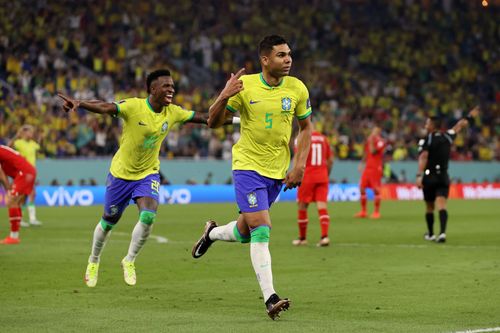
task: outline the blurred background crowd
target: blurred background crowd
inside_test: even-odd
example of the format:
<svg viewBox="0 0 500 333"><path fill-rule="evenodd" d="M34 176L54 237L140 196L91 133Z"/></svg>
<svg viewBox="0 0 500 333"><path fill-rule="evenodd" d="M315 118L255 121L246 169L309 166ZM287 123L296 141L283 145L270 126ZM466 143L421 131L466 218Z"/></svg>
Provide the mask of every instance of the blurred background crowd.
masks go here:
<svg viewBox="0 0 500 333"><path fill-rule="evenodd" d="M474 0L413 0L375 1L351 0L270 1L259 0L227 1L222 0L134 2L104 0L74 1L15 1L0 8L0 143L6 143L23 123L38 127L44 155L48 157L96 156L111 155L117 149L120 127L118 119L83 112L64 114L55 93L61 91L80 99L119 100L128 97L146 97L145 77L149 71L164 67L172 69L177 91L174 102L188 109L205 112L232 72L244 66L249 74L259 72L257 46L260 39L271 32L286 36L293 51L294 63L291 74L298 77L309 87L315 127L327 135L338 159L358 159L362 157L363 143L373 122L381 123L388 143L387 158L394 161L415 159L426 115L442 116L444 128L450 127L472 107L479 104L483 112L467 136L459 134L452 156L454 160L500 160L500 43L499 6L485 6ZM186 125L171 132L162 148L161 157L171 157L230 159L232 145L238 138L238 129L230 126L215 131L196 125Z"/></svg>

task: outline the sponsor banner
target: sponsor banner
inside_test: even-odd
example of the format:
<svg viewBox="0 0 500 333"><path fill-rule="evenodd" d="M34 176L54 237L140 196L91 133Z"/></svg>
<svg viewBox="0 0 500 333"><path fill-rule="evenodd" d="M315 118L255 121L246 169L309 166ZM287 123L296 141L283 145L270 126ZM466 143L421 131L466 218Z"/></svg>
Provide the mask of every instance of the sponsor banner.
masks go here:
<svg viewBox="0 0 500 333"><path fill-rule="evenodd" d="M174 185L170 186L161 186L159 194L160 204L175 204L235 202L234 190L232 185ZM104 202L105 186L38 186L35 204L41 206L79 206L102 205ZM450 198L471 199L500 199L500 182L491 184L455 184L450 187ZM381 191L382 199L387 200L423 200L423 192L413 184L384 184ZM360 197L359 189L357 184L331 184L329 188L328 201L358 201ZM276 201L296 201L296 188L281 193ZM0 188L0 206L5 206L5 191ZM370 189L366 191L369 200L373 200L373 193Z"/></svg>
<svg viewBox="0 0 500 333"><path fill-rule="evenodd" d="M38 186L35 200L35 204L39 206L81 206L100 205L104 203L105 186ZM233 185L174 185L170 186L160 186L159 197L160 204L178 204L201 203L230 202L235 202L235 197ZM357 201L360 197L359 189L356 184L331 184L328 196L328 201ZM296 201L296 189L291 190L282 191L276 201ZM0 189L0 205L2 205L3 193ZM369 199L373 196L371 192L368 193Z"/></svg>
<svg viewBox="0 0 500 333"><path fill-rule="evenodd" d="M449 198L454 199L500 199L500 183L491 183L489 184L452 184L450 187ZM423 194L422 190L417 188L414 184L387 184L382 186L382 198L388 200L423 200Z"/></svg>

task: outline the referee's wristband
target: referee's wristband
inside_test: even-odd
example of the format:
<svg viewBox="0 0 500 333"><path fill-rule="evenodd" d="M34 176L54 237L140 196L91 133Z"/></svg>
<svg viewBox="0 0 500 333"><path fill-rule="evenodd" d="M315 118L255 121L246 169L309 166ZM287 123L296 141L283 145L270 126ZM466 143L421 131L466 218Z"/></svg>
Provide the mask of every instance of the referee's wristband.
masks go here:
<svg viewBox="0 0 500 333"><path fill-rule="evenodd" d="M422 173L418 173L417 172L416 177L421 177L422 175Z"/></svg>
<svg viewBox="0 0 500 333"><path fill-rule="evenodd" d="M474 119L473 117L468 115L469 116L467 116L463 119L466 119L469 125L473 125L474 123Z"/></svg>

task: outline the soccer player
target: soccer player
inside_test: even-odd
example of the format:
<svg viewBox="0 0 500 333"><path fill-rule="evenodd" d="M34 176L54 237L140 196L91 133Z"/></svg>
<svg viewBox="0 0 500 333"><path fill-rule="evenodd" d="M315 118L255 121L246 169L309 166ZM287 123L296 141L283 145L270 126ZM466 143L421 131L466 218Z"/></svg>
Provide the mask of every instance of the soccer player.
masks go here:
<svg viewBox="0 0 500 333"><path fill-rule="evenodd" d="M333 165L334 157L327 138L320 133L313 131L311 138L311 144L304 174L303 180L297 191L298 211L298 218L299 238L294 240L292 244L298 246L307 244L308 207L311 202L316 202L321 228L321 238L317 246L329 246L329 241L328 234L330 219L327 208L327 200L329 184L329 175Z"/></svg>
<svg viewBox="0 0 500 333"><path fill-rule="evenodd" d="M288 309L290 301L279 297L274 290L269 247L271 224L269 209L285 183L285 190L298 186L302 180L309 148L312 129L310 118L311 110L308 89L298 78L288 76L292 65L291 51L284 37L273 35L264 38L259 45L259 53L262 73L243 76L244 68L232 75L225 87L209 110L209 127L214 128L219 127L227 116L238 111L241 117L241 137L233 147L232 169L237 203L241 213L237 220L221 226L213 221L207 221L203 235L192 249L192 257L198 258L204 255L212 243L217 240L246 243L250 242L250 255L252 264L263 295L268 316L273 320L278 317L281 311ZM300 129L297 139L297 152L294 157L293 168L287 172L290 161L289 141L294 117L297 117Z"/></svg>
<svg viewBox="0 0 500 333"><path fill-rule="evenodd" d="M362 174L359 187L361 197L360 201L361 205L361 211L357 213L354 217L359 218L364 218L368 217L367 212L367 201L366 188L371 188L373 191L375 196L374 201L374 211L369 217L373 219L378 219L382 216L380 215L381 193L381 179L383 175L383 156L386 144L380 135L381 129L379 126L375 125L365 143L363 158L358 169ZM366 164L363 169L364 162Z"/></svg>
<svg viewBox="0 0 500 333"><path fill-rule="evenodd" d="M423 188L424 199L426 206L426 212L425 217L428 229L424 236L425 240L441 243L446 242L446 230L448 217L448 213L446 208L450 182L448 172L448 167L451 147L458 132L467 126L479 113L479 108L475 107L469 113L467 117L460 120L450 129L445 132L439 131L439 119L435 117L427 118L425 125L427 136L419 141L419 146L418 171L416 177L416 184L419 188ZM434 212L436 205L439 213L440 225L440 233L437 239L434 233Z"/></svg>
<svg viewBox="0 0 500 333"><path fill-rule="evenodd" d="M32 166L36 168L36 157L37 153L40 149L40 145L34 140L35 130L34 126L28 125L23 125L18 131L13 139L10 141L8 145L13 148L21 154ZM36 211L35 202L36 190L33 186L33 191L29 194L27 202L27 208L29 219L29 223L21 221L21 227L37 226L41 226L42 224L36 217Z"/></svg>
<svg viewBox="0 0 500 333"><path fill-rule="evenodd" d="M16 151L7 146L0 145L0 184L4 187L6 194L6 207L7 205L10 224L10 235L1 241L2 244L12 245L20 243L19 234L20 224L22 217L21 207L24 203L28 195L32 192L36 177L36 169L24 158ZM7 176L13 179L12 183L9 182Z"/></svg>
<svg viewBox="0 0 500 333"><path fill-rule="evenodd" d="M63 108L67 111L82 108L95 113L120 117L123 121L123 129L120 141L120 146L113 158L107 179L105 197L104 212L94 231L92 248L85 275L85 281L88 287L95 287L98 279L98 271L101 252L111 230L117 223L131 199L137 204L139 211L139 219L133 230L128 253L121 262L125 282L129 285L136 285L135 259L150 234L157 212L160 181L160 170L159 153L161 144L171 128L176 124L189 122L206 124L208 116L183 109L179 106L172 104L175 89L173 80L168 70L157 70L148 75L146 81L148 98L130 98L112 103L100 101L82 101L58 94L64 101Z"/></svg>

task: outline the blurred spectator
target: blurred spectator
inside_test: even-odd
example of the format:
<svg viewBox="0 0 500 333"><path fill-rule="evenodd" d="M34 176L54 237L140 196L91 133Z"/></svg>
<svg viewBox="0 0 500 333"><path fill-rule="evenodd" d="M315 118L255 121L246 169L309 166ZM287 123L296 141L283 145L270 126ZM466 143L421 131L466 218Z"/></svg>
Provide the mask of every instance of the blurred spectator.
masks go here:
<svg viewBox="0 0 500 333"><path fill-rule="evenodd" d="M104 0L50 2L39 0L26 7L22 1L0 7L0 30L0 143L5 143L21 124L27 123L43 129L47 157L111 155L117 149L120 130L119 120L91 115L85 118L64 114L55 95L59 90L83 99L119 100L131 96L146 96L142 82L149 71L162 67L171 68L177 87L175 103L199 111L206 110L230 73L244 65L250 74L258 68L252 47L274 26L289 40L295 56L301 60L292 74L301 78L310 90L314 121L322 132L326 133L339 159L360 159L360 142L373 122L381 123L394 160L416 159L416 139L427 115L439 115L445 119L445 128L462 116L462 112L477 104L482 106L481 118L467 137L457 138L457 148L451 153L454 160L500 160L500 102L498 32L499 7L492 1L488 7L482 7L480 1L392 1L344 0L297 2L256 0L239 2L204 0L201 5L191 0L176 2L123 2ZM187 125L170 133L160 155L167 158L184 157L230 159L231 145L237 140L238 132L232 125L213 132L194 125Z"/></svg>

